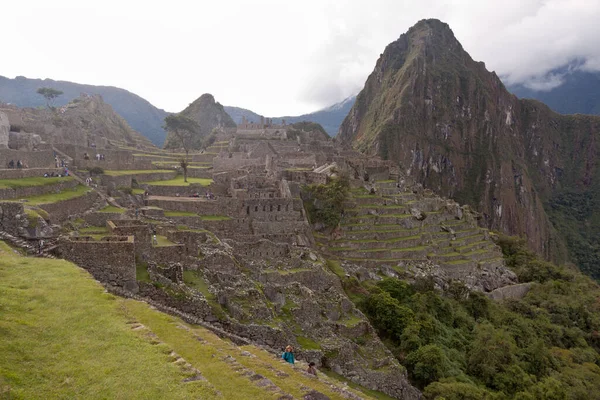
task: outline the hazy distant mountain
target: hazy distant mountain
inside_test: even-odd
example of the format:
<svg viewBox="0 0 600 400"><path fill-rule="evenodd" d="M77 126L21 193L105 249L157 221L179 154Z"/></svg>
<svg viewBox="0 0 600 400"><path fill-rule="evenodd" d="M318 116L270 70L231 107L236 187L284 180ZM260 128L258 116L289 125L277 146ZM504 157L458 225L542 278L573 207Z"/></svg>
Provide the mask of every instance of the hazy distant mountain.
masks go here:
<svg viewBox="0 0 600 400"><path fill-rule="evenodd" d="M549 91L536 91L525 87L521 85L515 85L507 88L514 94L521 98L529 98L536 99L546 104L553 110L562 114L575 114L575 113L600 115L600 72L591 72L577 71L570 73L564 69L553 71L553 74L562 75L565 83Z"/></svg>
<svg viewBox="0 0 600 400"><path fill-rule="evenodd" d="M305 121L315 122L321 125L330 136L335 136L343 120L355 102L356 96L352 96L344 100L331 106L315 112L298 116L273 117L273 123L281 123L282 119L286 119L286 123L293 123ZM238 125L241 121L244 115L248 120L256 122L260 121L260 115L252 111L243 108L224 106L225 110Z"/></svg>
<svg viewBox="0 0 600 400"><path fill-rule="evenodd" d="M144 99L126 90L115 87L87 85L64 81L57 81L49 79L29 79L21 76L11 79L0 76L0 102L11 103L20 107L32 107L45 106L45 99L35 92L41 87L51 87L65 92L55 101L55 105L64 105L76 98L82 93L101 95L105 103L110 104L115 111L126 120L132 128L145 136L158 146L163 146L166 134L162 128L167 112L154 106Z"/></svg>

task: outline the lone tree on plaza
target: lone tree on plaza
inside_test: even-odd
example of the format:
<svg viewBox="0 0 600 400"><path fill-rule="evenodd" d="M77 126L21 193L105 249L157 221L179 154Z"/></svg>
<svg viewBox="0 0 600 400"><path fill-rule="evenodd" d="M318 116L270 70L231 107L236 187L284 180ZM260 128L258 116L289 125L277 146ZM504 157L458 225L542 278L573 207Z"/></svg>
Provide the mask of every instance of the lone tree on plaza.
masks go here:
<svg viewBox="0 0 600 400"><path fill-rule="evenodd" d="M184 175L184 182L187 182L188 155L193 143L193 138L199 129L198 123L192 119L179 114L170 115L165 118L165 124L163 128L168 132L170 132L177 138L185 152L185 158L180 159L180 165Z"/></svg>
<svg viewBox="0 0 600 400"><path fill-rule="evenodd" d="M63 94L63 91L62 91L48 87L38 88L37 93L44 97L46 99L47 107L50 108L52 103L54 99Z"/></svg>

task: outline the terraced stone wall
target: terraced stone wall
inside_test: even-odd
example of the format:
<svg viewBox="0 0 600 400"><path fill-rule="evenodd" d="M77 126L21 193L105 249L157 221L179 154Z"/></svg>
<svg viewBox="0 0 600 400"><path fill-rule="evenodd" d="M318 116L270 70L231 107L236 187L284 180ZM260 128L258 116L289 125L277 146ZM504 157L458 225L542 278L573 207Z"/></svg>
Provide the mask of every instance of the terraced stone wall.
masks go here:
<svg viewBox="0 0 600 400"><path fill-rule="evenodd" d="M91 240L85 237L77 239L75 238L65 238L60 241L59 246L59 252L61 257L73 262L89 271L95 278L102 282L115 286L122 287L131 291L137 291L138 287L136 280L135 246L133 237L119 237L115 236L105 238L99 241Z"/></svg>
<svg viewBox="0 0 600 400"><path fill-rule="evenodd" d="M177 171L167 172L156 172L125 175L114 176L108 175L101 175L101 185L106 186L115 185L115 187L131 187L134 177L138 183L143 182L147 182L165 180L169 180L174 179L177 175Z"/></svg>
<svg viewBox="0 0 600 400"><path fill-rule="evenodd" d="M0 169L0 179L16 179L34 177L39 177L44 175L45 172L49 174L53 172L56 174L62 174L65 170L62 168L28 168L26 169Z"/></svg>
<svg viewBox="0 0 600 400"><path fill-rule="evenodd" d="M55 168L54 152L52 150L30 151L24 151L8 149L0 149L0 167L4 168L8 168L8 163L13 159L16 165L18 159L25 163L30 168Z"/></svg>
<svg viewBox="0 0 600 400"><path fill-rule="evenodd" d="M51 193L74 188L79 184L77 181L71 179L69 180L65 179L65 181L59 182L53 184L13 188L0 189L0 199L18 199L27 197L43 195L44 194Z"/></svg>
<svg viewBox="0 0 600 400"><path fill-rule="evenodd" d="M131 164L135 161L132 152L124 150L115 150L94 148L69 144L59 144L54 147L70 156L79 167L79 161L84 161L84 154L87 153L90 159L94 159L97 153L103 154L105 157L105 163L127 164Z"/></svg>
<svg viewBox="0 0 600 400"><path fill-rule="evenodd" d="M82 196L75 198L58 202L39 205L39 207L48 212L52 223L61 223L65 221L70 217L80 215L93 207L96 202L101 198L95 191L90 191Z"/></svg>

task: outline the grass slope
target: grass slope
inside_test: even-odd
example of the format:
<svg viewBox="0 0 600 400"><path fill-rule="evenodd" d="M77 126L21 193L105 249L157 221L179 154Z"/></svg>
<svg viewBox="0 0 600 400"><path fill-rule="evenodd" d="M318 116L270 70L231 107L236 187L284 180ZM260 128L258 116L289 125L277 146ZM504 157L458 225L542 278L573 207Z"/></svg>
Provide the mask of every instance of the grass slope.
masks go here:
<svg viewBox="0 0 600 400"><path fill-rule="evenodd" d="M276 399L287 393L297 398L314 389L334 399L342 399L342 395L331 387L332 381L321 373L318 380L306 375L267 352L251 346L239 348L204 329L189 325L178 319L152 309L145 303L119 298L109 294L84 271L65 261L20 257L0 241L0 397L23 399L68 398L103 399ZM272 390L260 384L264 376L281 390ZM198 375L198 371L204 379L183 382L188 378ZM250 356L242 356L242 351L251 352ZM362 398L371 398L361 392Z"/></svg>
<svg viewBox="0 0 600 400"><path fill-rule="evenodd" d="M88 186L79 185L72 189L65 189L58 193L49 193L42 195L23 198L27 200L26 205L39 205L44 204L55 203L61 201L69 200L75 198L80 197L92 190Z"/></svg>

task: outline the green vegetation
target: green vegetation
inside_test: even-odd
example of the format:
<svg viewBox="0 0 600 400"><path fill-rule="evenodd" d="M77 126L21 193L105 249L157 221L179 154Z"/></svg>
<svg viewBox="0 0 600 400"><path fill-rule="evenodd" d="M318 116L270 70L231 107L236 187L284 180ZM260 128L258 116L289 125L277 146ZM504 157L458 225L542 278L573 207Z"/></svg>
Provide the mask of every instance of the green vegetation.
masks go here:
<svg viewBox="0 0 600 400"><path fill-rule="evenodd" d="M162 235L156 235L157 237L157 245L154 246L159 247L164 247L177 245L174 243L167 239L167 237Z"/></svg>
<svg viewBox="0 0 600 400"><path fill-rule="evenodd" d="M116 207L111 205L108 205L98 210L98 212L107 213L125 213L126 210L123 208Z"/></svg>
<svg viewBox="0 0 600 400"><path fill-rule="evenodd" d="M198 214L193 212L183 211L165 211L164 213L165 217L172 217L183 216L198 217Z"/></svg>
<svg viewBox="0 0 600 400"><path fill-rule="evenodd" d="M331 179L326 185L312 185L303 187L303 194L304 206L307 211L309 219L312 224L322 223L327 228L332 229L339 225L343 210L343 202L347 199L349 191L349 180L345 177Z"/></svg>
<svg viewBox="0 0 600 400"><path fill-rule="evenodd" d="M186 182L183 176L178 176L173 179L158 181L147 182L148 185L157 186L188 186L192 184L198 184L202 186L208 186L213 183L213 180L209 178L198 178L188 177Z"/></svg>
<svg viewBox="0 0 600 400"><path fill-rule="evenodd" d="M526 248L523 240L501 236L498 241L502 248L508 266L516 272L521 282L532 282L533 286L525 298L498 303L477 292L470 292L463 284L453 283L444 293L435 289L431 279L419 279L412 284L396 279L387 278L375 284L363 283L350 279L343 280L344 288L367 316L391 351L408 370L411 381L423 390L427 399L556 399L580 399L597 398L600 381L600 342L598 334L600 330L600 287L582 274L540 260Z"/></svg>
<svg viewBox="0 0 600 400"><path fill-rule="evenodd" d="M200 219L202 220L209 221L221 221L230 220L231 218L226 216L218 215L200 215Z"/></svg>
<svg viewBox="0 0 600 400"><path fill-rule="evenodd" d="M36 89L38 90L35 92L45 98L47 105L48 108L51 108L51 106L54 100L64 93L63 91L48 87L44 87Z"/></svg>
<svg viewBox="0 0 600 400"><path fill-rule="evenodd" d="M206 383L185 384L181 381L190 375L169 360L169 347L153 345L141 332L132 331L130 324L136 319L128 307L131 302L116 298L108 293L82 270L65 261L25 258L7 252L0 257L0 331L2 335L0 342L0 392L3 398L125 398L132 399L163 398L216 398ZM161 317L159 313L149 310L147 305L137 304L153 318ZM41 286L34 282L45 282Z"/></svg>
<svg viewBox="0 0 600 400"><path fill-rule="evenodd" d="M173 173L173 170L108 170L104 172L104 174L110 176L115 176L136 175L142 174L163 173Z"/></svg>
<svg viewBox="0 0 600 400"><path fill-rule="evenodd" d="M86 186L79 185L74 188L70 189L65 189L58 193L51 193L37 196L33 196L24 198L27 202L28 205L37 205L53 203L68 200L75 198L80 197L86 194L92 190Z"/></svg>
<svg viewBox="0 0 600 400"><path fill-rule="evenodd" d="M62 182L72 181L74 177L45 177L35 177L12 179L0 179L0 189L15 189L25 187L29 187L51 185Z"/></svg>

